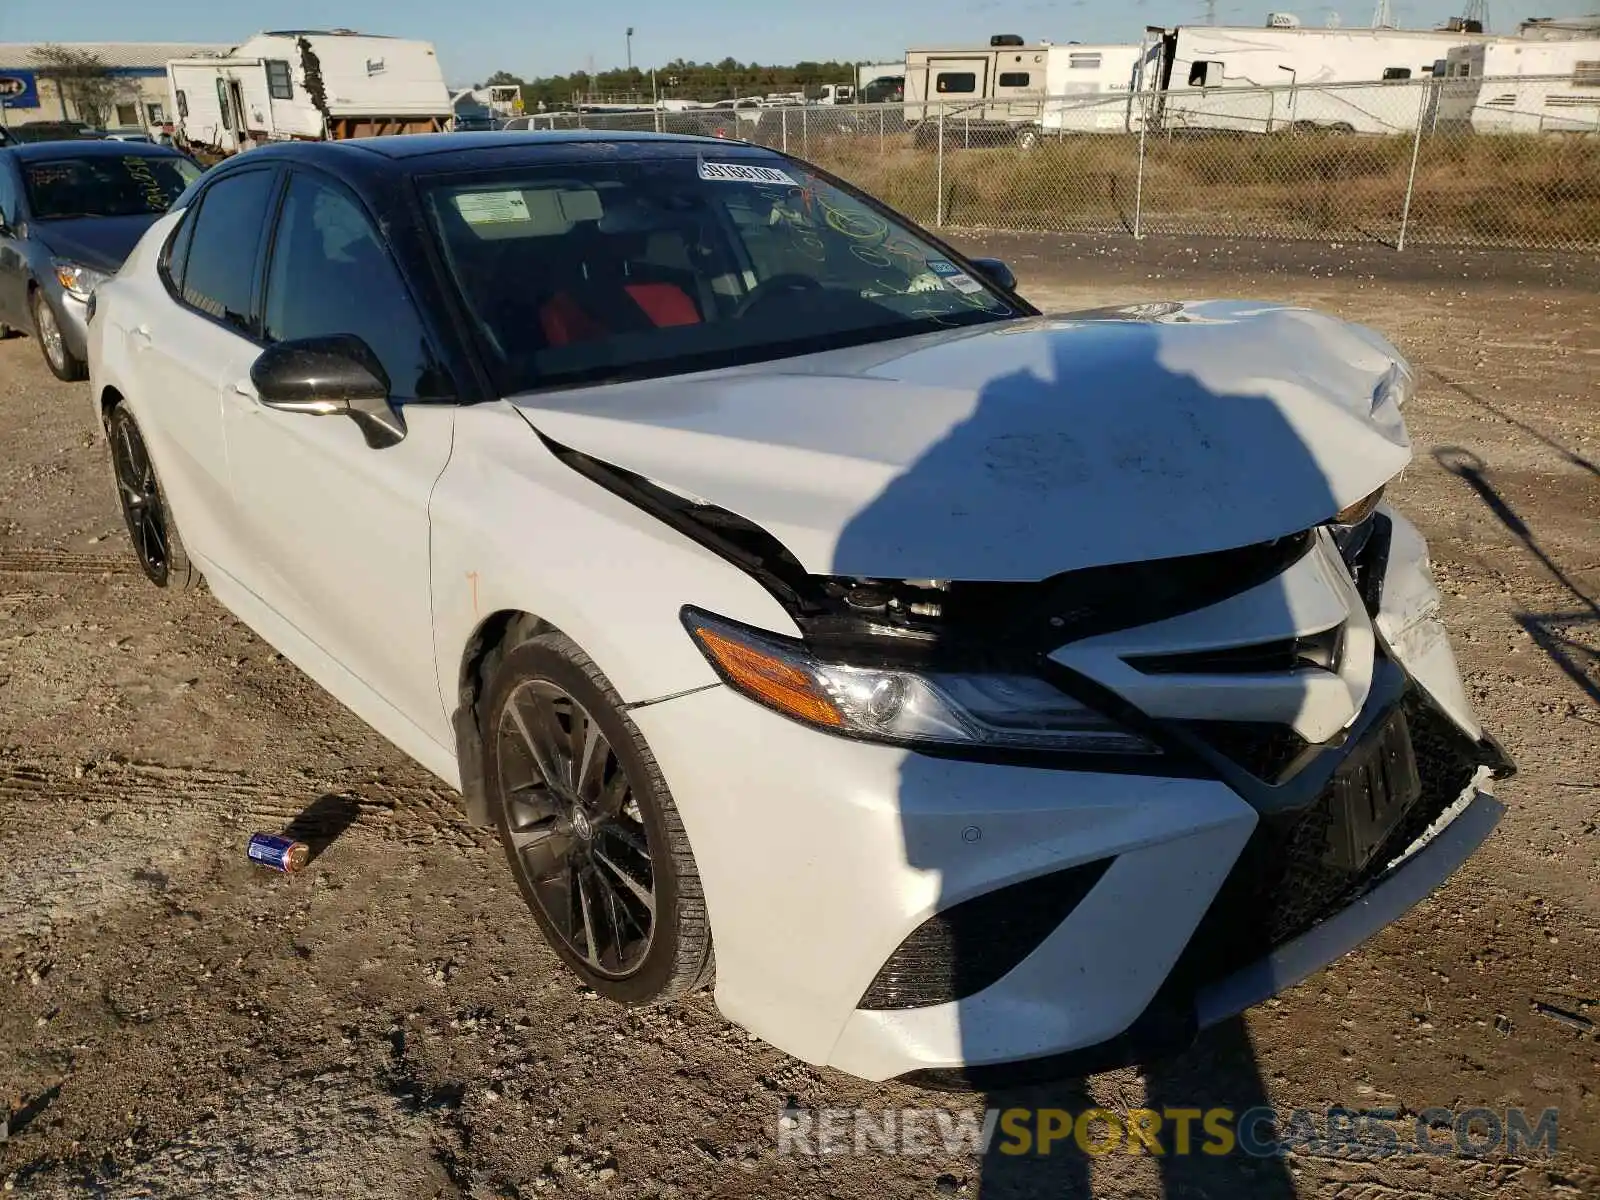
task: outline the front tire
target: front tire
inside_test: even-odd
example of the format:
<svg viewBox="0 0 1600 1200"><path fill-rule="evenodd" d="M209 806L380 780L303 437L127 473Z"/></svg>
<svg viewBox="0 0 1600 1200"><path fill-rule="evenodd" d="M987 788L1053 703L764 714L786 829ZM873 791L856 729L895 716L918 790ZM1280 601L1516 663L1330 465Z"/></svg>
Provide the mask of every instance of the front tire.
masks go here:
<svg viewBox="0 0 1600 1200"><path fill-rule="evenodd" d="M186 554L137 422L124 405L118 405L111 413L106 425L118 497L134 552L146 576L157 586L185 592L198 583L199 575Z"/></svg>
<svg viewBox="0 0 1600 1200"><path fill-rule="evenodd" d="M628 1006L667 1002L706 985L712 972L711 934L700 881L684 827L655 759L607 679L575 643L560 633L546 632L510 649L494 669L481 713L487 793L513 876L548 944L585 985Z"/></svg>
<svg viewBox="0 0 1600 1200"><path fill-rule="evenodd" d="M37 340L48 369L59 379L66 382L76 382L88 378L87 362L72 353L67 346L59 321L42 291L36 288L30 295L30 311Z"/></svg>

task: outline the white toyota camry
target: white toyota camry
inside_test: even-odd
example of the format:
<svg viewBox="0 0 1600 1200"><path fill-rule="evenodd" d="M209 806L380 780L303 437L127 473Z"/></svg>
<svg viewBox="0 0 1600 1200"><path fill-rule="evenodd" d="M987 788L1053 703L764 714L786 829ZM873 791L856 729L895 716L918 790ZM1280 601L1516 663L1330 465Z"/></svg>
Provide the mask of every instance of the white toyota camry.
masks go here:
<svg viewBox="0 0 1600 1200"><path fill-rule="evenodd" d="M265 148L216 167L186 193L93 299L89 343L93 395L136 554L158 586L196 581L368 723L463 794L466 818L495 825L537 927L576 976L624 1004L667 1000L712 982L725 1015L794 1055L861 1075L953 1088L1082 1073L1159 1056L1343 954L1438 886L1493 829L1492 781L1513 767L1473 716L1446 638L1422 540L1382 495L1411 454L1401 414L1413 381L1398 351L1375 333L1301 308L1233 302L1151 304L1043 317L1019 297L1003 263L969 259L828 175L788 156L723 140L584 133L390 138Z"/></svg>

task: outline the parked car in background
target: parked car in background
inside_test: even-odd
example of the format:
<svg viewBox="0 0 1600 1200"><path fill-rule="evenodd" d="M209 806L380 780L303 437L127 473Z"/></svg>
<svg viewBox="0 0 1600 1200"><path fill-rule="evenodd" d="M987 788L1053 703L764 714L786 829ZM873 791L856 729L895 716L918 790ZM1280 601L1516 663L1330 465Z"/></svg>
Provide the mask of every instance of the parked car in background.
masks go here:
<svg viewBox="0 0 1600 1200"><path fill-rule="evenodd" d="M87 306L94 287L117 270L144 232L203 171L177 150L133 142L79 141L30 143L0 149L0 335L31 329L51 371L64 381L85 378Z"/></svg>
<svg viewBox="0 0 1600 1200"><path fill-rule="evenodd" d="M496 130L501 127L501 120L488 113L480 114L459 114L452 119L451 131L455 133L484 132Z"/></svg>
<svg viewBox="0 0 1600 1200"><path fill-rule="evenodd" d="M1513 766L1477 721L1451 653L1422 538L1384 496L1412 455L1403 417L1414 375L1382 335L1324 314L1267 302L1157 302L1045 317L1020 297L1003 263L967 259L928 232L792 156L725 140L584 131L273 145L218 167L151 231L98 297L90 332L93 403L140 568L155 584L183 588L203 574L214 596L377 730L462 793L469 820L495 826L532 923L583 983L619 1003L666 1002L711 982L725 1016L808 1062L944 1088L1078 1075L1180 1051L1198 1032L1302 980L1399 917L1459 867L1499 820L1492 781Z"/></svg>
<svg viewBox="0 0 1600 1200"><path fill-rule="evenodd" d="M141 129L119 129L106 130L102 136L107 140L122 142L141 143L153 144L155 140L148 131Z"/></svg>
<svg viewBox="0 0 1600 1200"><path fill-rule="evenodd" d="M100 131L82 122L66 121L50 121L46 122L33 122L11 126L10 130L13 141L18 144L68 140L98 140L104 136Z"/></svg>

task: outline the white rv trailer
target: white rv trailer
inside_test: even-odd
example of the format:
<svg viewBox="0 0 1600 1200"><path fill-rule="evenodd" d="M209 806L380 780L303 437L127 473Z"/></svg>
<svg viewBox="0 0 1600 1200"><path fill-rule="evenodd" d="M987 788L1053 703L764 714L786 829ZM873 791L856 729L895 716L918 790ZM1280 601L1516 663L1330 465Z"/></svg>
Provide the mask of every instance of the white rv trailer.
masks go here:
<svg viewBox="0 0 1600 1200"><path fill-rule="evenodd" d="M1046 102L1041 125L1046 132L1085 133L1119 133L1137 130L1143 119L1138 100L1141 63L1149 52L1143 46L1122 44L1100 45L1071 44L1051 47L1046 62Z"/></svg>
<svg viewBox="0 0 1600 1200"><path fill-rule="evenodd" d="M1132 111L1142 50L1138 45L1097 45L1033 43L995 38L989 47L908 50L905 66L905 114L908 124L919 128L919 139L926 141L942 112L947 136L989 144L1010 138L1026 146L1044 132L1121 132L1136 126L1137 114Z"/></svg>
<svg viewBox="0 0 1600 1200"><path fill-rule="evenodd" d="M908 125L937 120L942 111L946 123L960 121L968 128L994 126L1005 128L1018 125L1037 126L1041 118L1047 82L1049 43L1026 44L1021 38L1003 35L992 38L989 46L981 48L908 49L905 64L905 115Z"/></svg>
<svg viewBox="0 0 1600 1200"><path fill-rule="evenodd" d="M1163 55L1159 70L1150 73L1150 84L1160 93L1154 112L1166 132L1189 129L1264 133L1290 129L1318 129L1371 134L1411 132L1428 106L1430 89L1406 83L1438 76L1451 48L1491 41L1486 35L1454 30L1335 29L1299 27L1287 14L1272 14L1266 28L1187 26L1169 30L1153 27L1148 32L1159 39Z"/></svg>
<svg viewBox="0 0 1600 1200"><path fill-rule="evenodd" d="M1447 56L1444 81L1439 88L1437 116L1439 126L1451 125L1481 133L1542 133L1549 132L1600 133L1600 38L1585 40L1552 39L1543 34L1524 39L1501 39L1486 44L1452 49Z"/></svg>
<svg viewBox="0 0 1600 1200"><path fill-rule="evenodd" d="M1600 12L1583 16L1552 18L1530 18L1519 24L1518 37L1527 40L1574 40L1587 41L1600 39Z"/></svg>
<svg viewBox="0 0 1600 1200"><path fill-rule="evenodd" d="M298 139L329 140L384 134L441 131L452 117L451 99L431 43L336 31L281 31L258 34L219 58L176 60L168 63L169 90L179 132L188 143L229 154L270 141Z"/></svg>

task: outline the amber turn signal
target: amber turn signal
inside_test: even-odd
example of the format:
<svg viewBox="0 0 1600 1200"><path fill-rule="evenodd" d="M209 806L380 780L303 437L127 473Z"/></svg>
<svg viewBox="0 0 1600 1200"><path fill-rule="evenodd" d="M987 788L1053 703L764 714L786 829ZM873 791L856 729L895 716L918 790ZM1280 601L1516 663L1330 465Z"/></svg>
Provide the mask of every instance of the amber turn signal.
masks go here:
<svg viewBox="0 0 1600 1200"><path fill-rule="evenodd" d="M696 628L694 633L707 655L731 683L747 694L780 711L812 724L830 727L841 727L845 720L836 705L823 693L810 673L777 657L705 628Z"/></svg>

